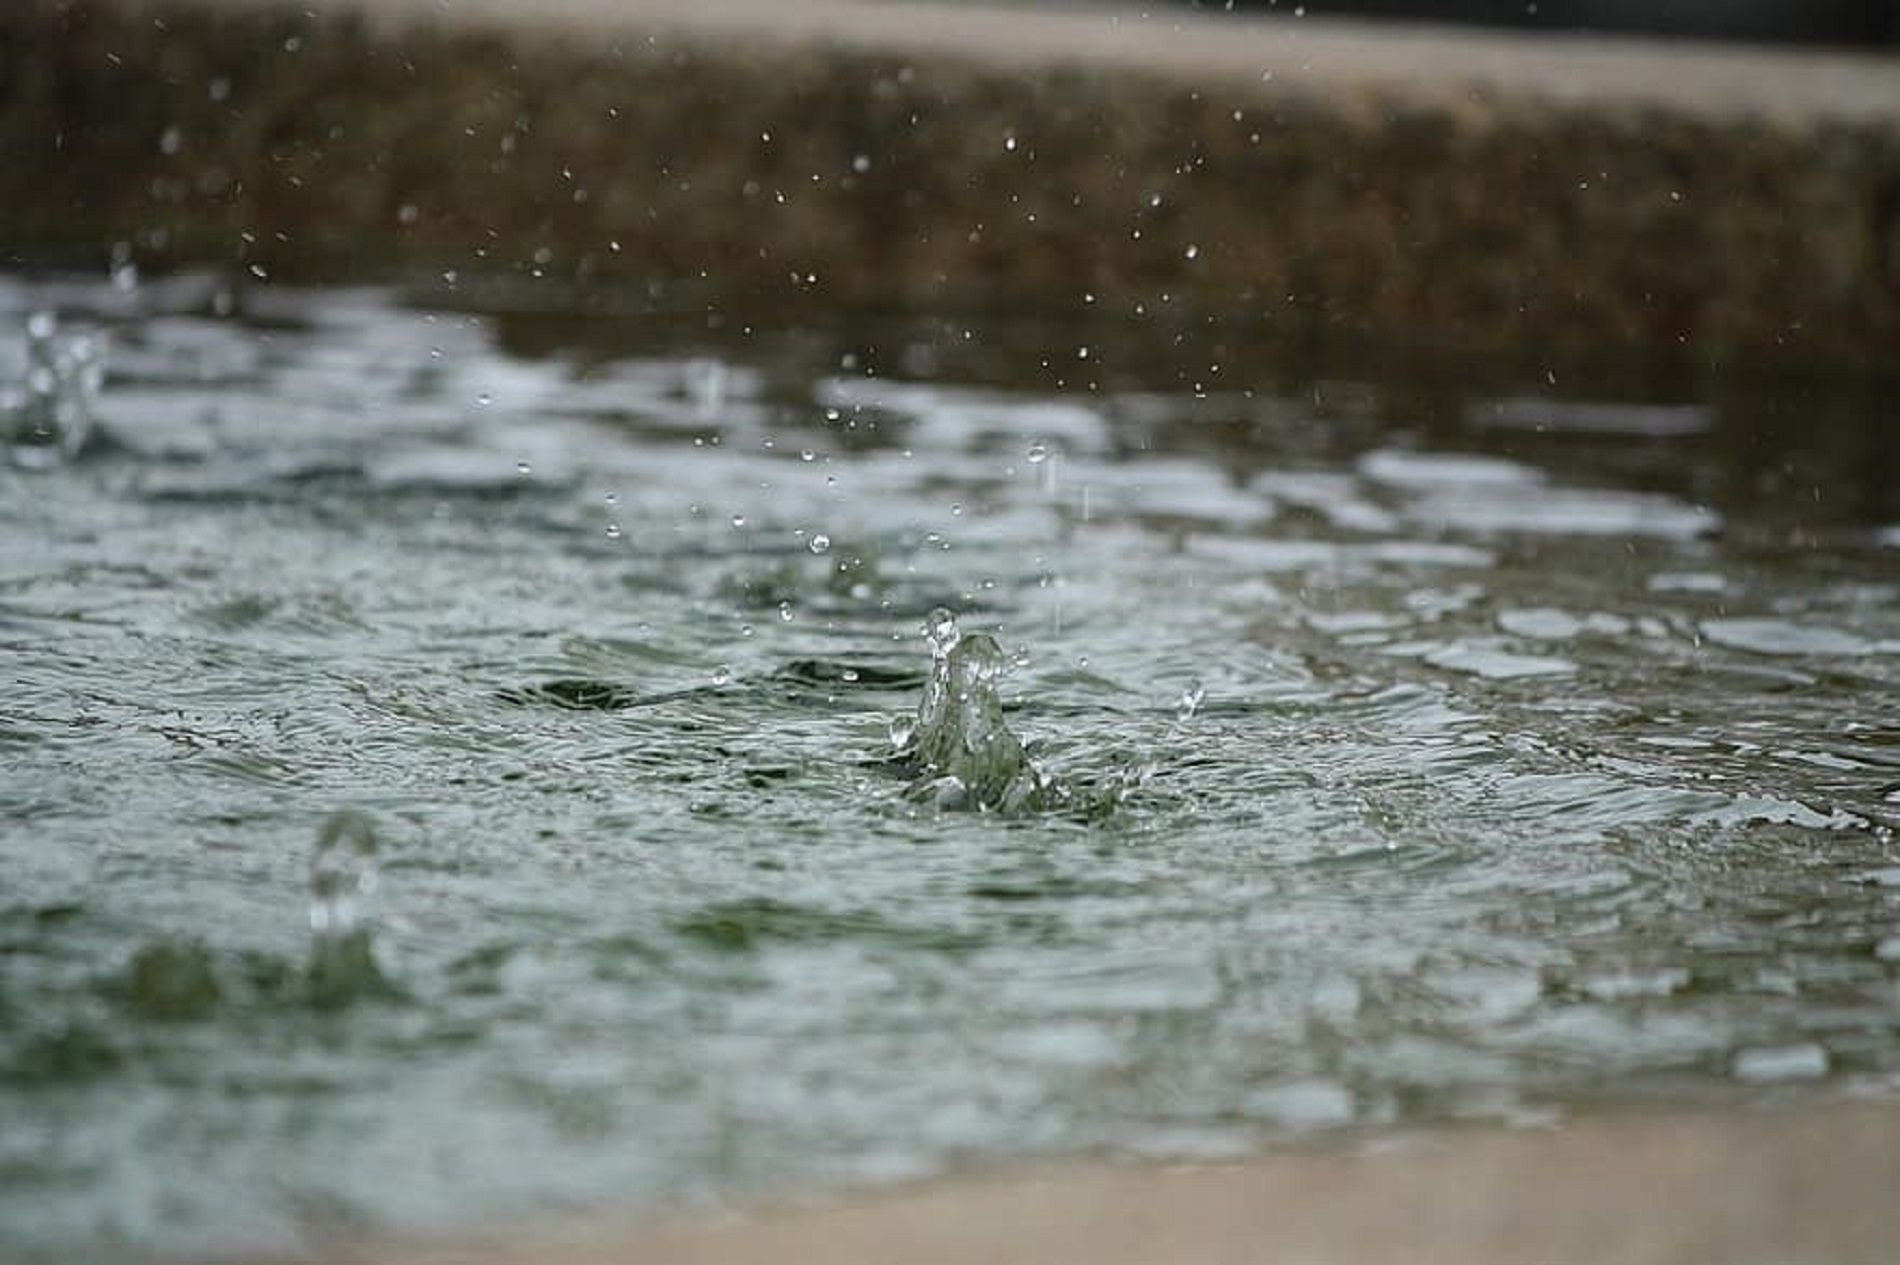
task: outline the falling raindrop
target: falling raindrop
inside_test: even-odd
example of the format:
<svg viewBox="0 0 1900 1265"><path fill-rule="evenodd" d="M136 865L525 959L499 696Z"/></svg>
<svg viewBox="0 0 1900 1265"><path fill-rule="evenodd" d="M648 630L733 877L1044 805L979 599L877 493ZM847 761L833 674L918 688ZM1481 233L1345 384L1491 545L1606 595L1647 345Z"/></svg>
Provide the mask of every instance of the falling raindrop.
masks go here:
<svg viewBox="0 0 1900 1265"><path fill-rule="evenodd" d="M830 536L820 533L816 533L810 539L807 546L810 552L816 555L823 555L830 550L832 543Z"/></svg>
<svg viewBox="0 0 1900 1265"><path fill-rule="evenodd" d="M516 470L519 477L526 478L532 475L532 466L526 459L516 461Z"/></svg>
<svg viewBox="0 0 1900 1265"><path fill-rule="evenodd" d="M1049 449L1043 442L1038 440L1031 443L1026 452L1026 460L1032 464L1040 464L1048 459Z"/></svg>
<svg viewBox="0 0 1900 1265"><path fill-rule="evenodd" d="M1182 690L1177 706L1177 718L1181 721L1187 721L1197 714L1205 698L1205 687L1199 679L1192 679Z"/></svg>
<svg viewBox="0 0 1900 1265"><path fill-rule="evenodd" d="M781 622L788 623L792 622L795 616L794 608L788 600L782 600L778 603L777 610L778 617Z"/></svg>
<svg viewBox="0 0 1900 1265"><path fill-rule="evenodd" d="M732 670L728 664L720 664L712 671L712 680L715 685L724 686L732 680Z"/></svg>

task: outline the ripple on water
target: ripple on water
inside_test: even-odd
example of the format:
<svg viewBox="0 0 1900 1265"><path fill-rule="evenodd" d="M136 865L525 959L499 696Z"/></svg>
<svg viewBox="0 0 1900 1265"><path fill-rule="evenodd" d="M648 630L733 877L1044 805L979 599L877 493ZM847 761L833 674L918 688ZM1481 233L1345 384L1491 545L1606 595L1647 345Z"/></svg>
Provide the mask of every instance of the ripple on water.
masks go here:
<svg viewBox="0 0 1900 1265"><path fill-rule="evenodd" d="M1718 645L1764 655L1853 656L1900 651L1900 645L1871 641L1839 630L1821 626L1800 624L1773 618L1723 618L1703 620L1700 626L1704 638Z"/></svg>
<svg viewBox="0 0 1900 1265"><path fill-rule="evenodd" d="M1759 1084L1820 1079L1828 1074L1830 1063L1828 1053L1822 1046L1811 1042L1788 1046L1752 1048L1738 1051L1732 1062L1732 1074L1740 1081Z"/></svg>
<svg viewBox="0 0 1900 1265"><path fill-rule="evenodd" d="M1559 657L1521 654L1509 651L1492 639L1470 639L1449 645L1427 646L1420 655L1423 661L1437 667L1495 680L1513 680L1522 678L1573 674L1577 669L1573 662Z"/></svg>

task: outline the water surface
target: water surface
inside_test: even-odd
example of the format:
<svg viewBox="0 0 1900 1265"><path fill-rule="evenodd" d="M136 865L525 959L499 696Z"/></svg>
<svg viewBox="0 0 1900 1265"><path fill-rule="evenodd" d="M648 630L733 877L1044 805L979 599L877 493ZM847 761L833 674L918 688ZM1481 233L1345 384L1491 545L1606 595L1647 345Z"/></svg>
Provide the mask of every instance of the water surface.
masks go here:
<svg viewBox="0 0 1900 1265"><path fill-rule="evenodd" d="M36 311L111 337L96 435L73 462L0 475L0 1249L10 1258L285 1246L361 1234L744 1199L1042 1156L1229 1157L1296 1135L1459 1119L1536 1124L1603 1102L1894 1091L1900 1055L1900 508L1880 396L1692 389L1661 399L1555 374L1389 380L1245 371L1244 349L928 325L800 329L430 312L385 291L253 291L240 318L83 284L0 282L0 364L19 366ZM931 661L920 625L940 605L1002 647L1007 722L1044 775L1095 794L1050 811L955 812L918 799L890 760L892 718L914 714ZM375 883L332 852L312 932L312 848L372 829Z"/></svg>

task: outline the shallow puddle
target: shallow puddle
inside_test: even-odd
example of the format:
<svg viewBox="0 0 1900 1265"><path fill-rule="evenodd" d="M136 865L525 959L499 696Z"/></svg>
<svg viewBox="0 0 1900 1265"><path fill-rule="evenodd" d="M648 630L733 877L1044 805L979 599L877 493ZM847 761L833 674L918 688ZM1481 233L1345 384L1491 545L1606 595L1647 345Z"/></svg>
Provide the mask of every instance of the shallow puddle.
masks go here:
<svg viewBox="0 0 1900 1265"><path fill-rule="evenodd" d="M242 319L129 302L110 288L0 280L0 366L23 375L34 312L109 336L89 446L0 474L0 1244L9 1256L248 1246L735 1198L929 1174L994 1159L1092 1154L1223 1158L1305 1132L1465 1118L1534 1123L1606 1100L1748 1098L1819 1084L1892 1092L1900 1062L1900 522L1887 406L1872 398L1739 392L1648 402L1545 383L1247 377L1209 354L917 325L827 332L424 311L379 290L254 293ZM932 673L923 622L940 605L999 645L1005 720L1040 777L1075 793L982 803L919 793L893 750Z"/></svg>

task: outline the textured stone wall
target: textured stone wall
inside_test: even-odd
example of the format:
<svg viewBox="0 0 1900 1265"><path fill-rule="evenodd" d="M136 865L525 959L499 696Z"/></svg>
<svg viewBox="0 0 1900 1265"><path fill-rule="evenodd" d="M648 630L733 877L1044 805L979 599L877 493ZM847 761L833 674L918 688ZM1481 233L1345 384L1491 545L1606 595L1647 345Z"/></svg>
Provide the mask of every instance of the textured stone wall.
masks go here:
<svg viewBox="0 0 1900 1265"><path fill-rule="evenodd" d="M452 269L602 286L614 278L733 301L945 313L1137 311L1228 322L1287 337L1518 352L1585 350L1818 364L1880 361L1900 349L1900 113L1684 108L1623 93L1463 91L1445 56L1418 71L1444 91L1398 91L1374 79L1309 75L1297 84L1196 72L1177 58L1103 60L1010 49L1009 14L992 15L999 56L958 47L695 29L601 6L547 25L396 0L299 8L226 0L18 0L0 9L0 244L18 259L105 264L116 242L145 264L223 261L279 276L362 276Z"/></svg>

